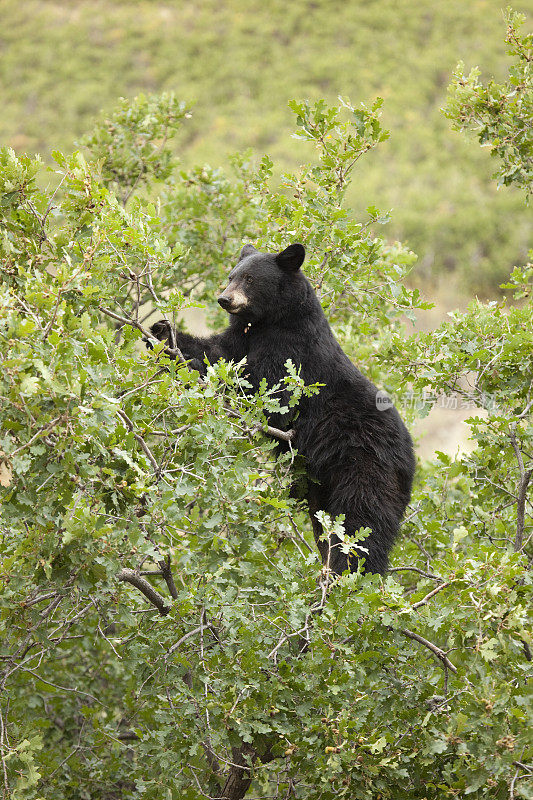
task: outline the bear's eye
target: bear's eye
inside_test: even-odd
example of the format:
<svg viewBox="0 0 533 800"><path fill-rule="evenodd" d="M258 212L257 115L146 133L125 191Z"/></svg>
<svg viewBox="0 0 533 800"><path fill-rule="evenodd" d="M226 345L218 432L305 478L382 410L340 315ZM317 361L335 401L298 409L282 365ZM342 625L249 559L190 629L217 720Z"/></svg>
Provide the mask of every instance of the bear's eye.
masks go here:
<svg viewBox="0 0 533 800"><path fill-rule="evenodd" d="M249 284L253 283L253 277L250 275L248 274L244 276L244 278L246 283Z"/></svg>

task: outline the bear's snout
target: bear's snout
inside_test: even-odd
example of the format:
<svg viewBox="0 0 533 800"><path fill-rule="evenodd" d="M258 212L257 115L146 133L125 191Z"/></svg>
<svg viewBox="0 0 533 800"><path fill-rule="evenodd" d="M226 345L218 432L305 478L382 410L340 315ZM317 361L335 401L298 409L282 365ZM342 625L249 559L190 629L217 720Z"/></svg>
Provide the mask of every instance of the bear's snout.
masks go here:
<svg viewBox="0 0 533 800"><path fill-rule="evenodd" d="M217 301L223 309L230 313L237 313L249 305L248 299L244 293L238 290L230 291L228 287L218 298Z"/></svg>
<svg viewBox="0 0 533 800"><path fill-rule="evenodd" d="M225 310L229 310L231 307L232 303L230 299L223 294L217 298L217 301L221 307Z"/></svg>

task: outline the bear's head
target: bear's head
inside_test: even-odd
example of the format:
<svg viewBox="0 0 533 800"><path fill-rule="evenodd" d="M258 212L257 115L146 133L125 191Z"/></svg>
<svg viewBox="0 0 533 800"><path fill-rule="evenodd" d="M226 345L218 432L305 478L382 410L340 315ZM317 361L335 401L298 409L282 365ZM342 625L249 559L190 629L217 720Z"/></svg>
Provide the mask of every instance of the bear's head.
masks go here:
<svg viewBox="0 0 533 800"><path fill-rule="evenodd" d="M229 313L249 322L276 318L287 311L289 307L294 306L303 289L310 285L299 270L305 258L305 247L296 242L277 254L261 253L250 244L244 245L237 265L230 273L227 287L218 298L218 303Z"/></svg>

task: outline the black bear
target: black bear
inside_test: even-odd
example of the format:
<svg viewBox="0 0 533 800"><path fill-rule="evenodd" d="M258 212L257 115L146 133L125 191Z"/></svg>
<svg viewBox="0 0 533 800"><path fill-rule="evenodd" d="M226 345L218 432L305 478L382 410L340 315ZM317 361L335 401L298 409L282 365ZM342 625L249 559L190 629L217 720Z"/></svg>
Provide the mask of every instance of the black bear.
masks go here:
<svg viewBox="0 0 533 800"><path fill-rule="evenodd" d="M350 534L366 526L372 532L362 544L366 547L364 570L382 574L387 570L388 556L410 497L415 464L411 438L397 411L390 403L382 402L383 394L353 365L336 340L313 288L300 269L305 257L305 248L294 243L278 254L262 253L249 244L243 248L237 266L230 272L228 285L217 301L230 315L230 324L223 332L203 339L172 329L165 319L152 326L151 332L159 340L175 343L196 368L205 369L204 358L213 364L220 358L237 361L246 358L246 375L255 388L263 378L270 386L278 383L286 373L285 363L289 358L299 368L306 384L324 383L318 394L301 400L294 419L275 417L270 424L294 428L294 445L304 460L307 477L306 496L316 541L323 561L336 574L357 567L358 556L352 552L345 554L337 537L324 541L322 526L314 514L321 509L331 516L345 515L345 531Z"/></svg>

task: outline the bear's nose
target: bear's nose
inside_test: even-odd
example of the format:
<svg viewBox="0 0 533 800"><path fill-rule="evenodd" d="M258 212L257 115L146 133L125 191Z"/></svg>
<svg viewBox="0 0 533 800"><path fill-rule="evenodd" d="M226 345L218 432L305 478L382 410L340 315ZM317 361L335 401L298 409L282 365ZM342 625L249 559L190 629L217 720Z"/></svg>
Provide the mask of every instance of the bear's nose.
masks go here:
<svg viewBox="0 0 533 800"><path fill-rule="evenodd" d="M223 294L222 295L218 297L217 301L221 307L225 310L227 310L231 307L232 303L232 301L227 297Z"/></svg>

